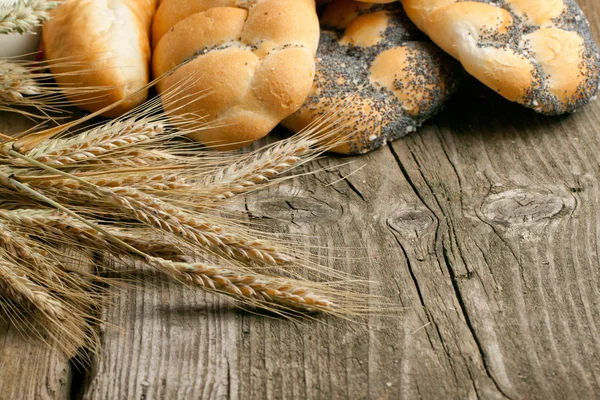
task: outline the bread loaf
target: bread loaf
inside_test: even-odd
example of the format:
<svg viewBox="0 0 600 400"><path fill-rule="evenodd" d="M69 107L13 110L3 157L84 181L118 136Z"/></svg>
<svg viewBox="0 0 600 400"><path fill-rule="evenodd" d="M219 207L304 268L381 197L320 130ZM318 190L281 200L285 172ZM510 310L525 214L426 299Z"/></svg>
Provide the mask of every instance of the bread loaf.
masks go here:
<svg viewBox="0 0 600 400"><path fill-rule="evenodd" d="M348 0L333 0L326 7L321 17L322 30L315 81L309 98L300 110L282 123L296 133L327 112L334 111L342 115L344 143L332 150L339 153L356 154L368 152L417 129L424 121L438 112L444 103L457 88L461 76L458 64L429 41L407 18L399 4L377 5Z"/></svg>
<svg viewBox="0 0 600 400"><path fill-rule="evenodd" d="M190 85L186 84L180 95L181 100L163 97L163 105L168 114L196 116L198 128L215 120L218 126L208 129L199 129L188 136L205 144L224 150L239 148L266 135L283 119L297 110L307 97L314 75L314 60L319 38L319 25L313 0L163 0L155 16L153 26L153 41L155 45L153 56L153 74L158 77L187 60L158 86L160 93L179 85L191 76L196 77ZM210 89L210 95L199 98L196 94Z"/></svg>
<svg viewBox="0 0 600 400"><path fill-rule="evenodd" d="M586 104L594 97L599 85L599 57L598 49L591 36L589 25L582 11L573 0L507 0L497 1L487 0L469 1L447 0L401 0L406 12L413 22L438 45L462 63L467 72L509 100L515 101L542 113L554 115L573 111Z"/></svg>
<svg viewBox="0 0 600 400"><path fill-rule="evenodd" d="M84 91L76 95L72 89L68 91L69 100L81 108L90 111L97 111L115 102L126 98L142 88L149 82L150 72L150 30L152 18L157 5L157 0L67 0L51 12L51 19L43 26L43 39L46 58L50 61L67 61L54 64L51 71L57 75L57 82L61 87L76 88L101 87L106 89L95 92ZM144 102L147 97L147 92L143 91L103 115L110 117L119 116Z"/></svg>

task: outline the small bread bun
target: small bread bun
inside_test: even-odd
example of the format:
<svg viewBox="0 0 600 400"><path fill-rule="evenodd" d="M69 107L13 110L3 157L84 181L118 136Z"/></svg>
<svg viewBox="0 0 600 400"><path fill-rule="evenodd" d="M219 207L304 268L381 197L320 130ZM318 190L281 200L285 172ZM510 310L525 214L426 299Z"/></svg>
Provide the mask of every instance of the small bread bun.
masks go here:
<svg viewBox="0 0 600 400"><path fill-rule="evenodd" d="M67 92L68 99L82 109L93 112L126 98L144 87L149 82L150 50L149 35L152 17L157 5L157 0L69 0L63 2L51 12L51 20L44 24L43 29L44 52L48 61L65 61L55 63L51 68L60 87L71 88L104 87L108 89L96 92L82 91L81 95L74 95L72 89ZM147 91L143 91L102 115L109 117L119 116L144 102L147 97Z"/></svg>
<svg viewBox="0 0 600 400"><path fill-rule="evenodd" d="M497 1L487 0L469 1L447 0L401 0L408 17L438 45L462 63L466 71L509 100L520 103L541 113L555 115L574 111L586 104L595 96L599 83L600 56L596 45L592 39L588 23L582 11L573 0L509 0Z"/></svg>
<svg viewBox="0 0 600 400"><path fill-rule="evenodd" d="M400 4L378 5L346 0L332 0L321 15L322 32L318 55L317 72L311 94L300 110L285 120L282 124L296 133L327 112L334 111L342 116L344 127L342 133L348 139L331 151L348 154L361 154L377 148L390 141L416 130L423 122L437 113L444 103L457 88L461 76L458 64L429 41L406 17Z"/></svg>
<svg viewBox="0 0 600 400"><path fill-rule="evenodd" d="M153 76L160 76L185 62L157 86L160 93L179 86L192 75L193 81L180 90L180 98L185 100L163 97L163 106L170 115L197 115L196 125L203 128L189 135L193 139L222 150L240 148L268 134L280 121L294 112L302 105L310 90L314 75L314 60L319 38L319 26L314 0L252 0L248 1L222 0L163 0L154 18L153 35L156 45L153 56ZM207 129L202 126L213 121L219 126ZM195 94L211 90L209 95L200 98Z"/></svg>

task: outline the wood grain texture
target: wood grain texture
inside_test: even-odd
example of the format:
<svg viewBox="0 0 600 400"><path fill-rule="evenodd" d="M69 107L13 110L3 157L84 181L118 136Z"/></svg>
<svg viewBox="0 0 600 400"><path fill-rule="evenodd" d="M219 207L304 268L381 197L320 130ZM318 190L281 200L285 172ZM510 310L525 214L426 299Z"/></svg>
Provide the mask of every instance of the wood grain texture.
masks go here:
<svg viewBox="0 0 600 400"><path fill-rule="evenodd" d="M14 325L4 316L0 316L0 400L27 399L68 399L71 391L71 384L72 370L68 358L54 352L38 338L30 338ZM11 114L0 112L0 132L8 135L23 131L31 126L31 122L24 118Z"/></svg>
<svg viewBox="0 0 600 400"><path fill-rule="evenodd" d="M449 398L596 398L600 390L598 246L600 242L598 136L600 105L596 102L578 115L549 119L505 102L480 85L472 83L452 101L445 112L417 133L369 155L354 159L331 157L310 164L309 170L340 165L339 169L295 180L247 198L246 210L278 232L313 234L312 245L362 248L334 262L331 254L322 261L382 284L372 287L372 293L385 296L408 308L394 318L372 318L362 325L329 320L324 323L292 323L240 313L209 297L168 284L122 294L107 316L111 322L129 332L127 336L105 335L105 350L85 398L98 400L117 393L123 398ZM599 7L588 0L582 4L592 19L599 21Z"/></svg>
<svg viewBox="0 0 600 400"><path fill-rule="evenodd" d="M396 316L371 318L353 323L331 319L313 322L288 321L242 312L230 302L149 274L136 286L116 290L103 315L109 323L102 327L103 347L90 371L81 395L85 399L305 399L421 398L426 399L591 399L600 396L600 132L600 101L571 116L548 118L509 103L475 82L469 82L442 114L415 133L371 154L354 158L331 156L309 163L304 170L317 172L249 196L238 208L273 232L307 235L298 240L314 253L315 260L374 282L369 290L406 308ZM5 387L32 390L54 400L65 398L64 388L55 382L69 381L68 365L43 349L24 342L0 327L0 399ZM579 0L598 39L600 31L600 5L594 0ZM5 363L18 356L20 361L8 370Z"/></svg>
<svg viewBox="0 0 600 400"><path fill-rule="evenodd" d="M85 398L98 399L111 397L155 399L186 398L425 398L487 399L594 398L600 393L599 278L597 248L600 242L598 136L599 102L575 115L550 119L506 102L476 82L470 82L439 117L408 137L374 153L358 158L328 157L306 166L311 171L338 166L335 170L289 181L278 187L248 197L245 206L250 216L268 225L271 231L310 234L306 244L330 248L353 247L357 251L320 252L320 261L379 283L371 288L372 294L383 295L407 308L400 315L353 324L328 319L325 323L299 323L269 319L236 311L211 297L165 283L124 293L106 316L127 335L106 334L104 352ZM594 19L600 8L589 0L582 5Z"/></svg>
<svg viewBox="0 0 600 400"><path fill-rule="evenodd" d="M0 400L27 399L68 399L71 391L71 367L67 359L51 350L37 339L29 338L8 322L2 321L0 327Z"/></svg>

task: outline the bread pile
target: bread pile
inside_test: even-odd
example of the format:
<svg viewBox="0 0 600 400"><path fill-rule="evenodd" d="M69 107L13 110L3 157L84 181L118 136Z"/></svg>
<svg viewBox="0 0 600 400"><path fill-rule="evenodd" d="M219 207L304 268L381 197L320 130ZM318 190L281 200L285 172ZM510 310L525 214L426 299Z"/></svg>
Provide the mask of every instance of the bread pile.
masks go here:
<svg viewBox="0 0 600 400"><path fill-rule="evenodd" d="M59 85L106 87L100 98L83 94L71 101L93 112L115 101L128 99L105 116L118 116L146 100L147 92L133 93L148 83L151 69L154 77L164 76L157 86L160 94L177 88L180 98L162 96L165 112L193 117L198 127L214 121L211 129L199 129L189 136L207 145L225 149L239 148L265 135L280 122L296 132L332 109L343 115L347 142L334 151L353 154L367 152L410 132L435 115L458 86L464 70L506 98L551 116L575 111L592 100L598 88L600 56L583 13L573 0L398 0L67 0L53 12L53 19L44 26L45 53L49 60L65 58L86 61L86 71L74 64L71 76L61 76Z"/></svg>

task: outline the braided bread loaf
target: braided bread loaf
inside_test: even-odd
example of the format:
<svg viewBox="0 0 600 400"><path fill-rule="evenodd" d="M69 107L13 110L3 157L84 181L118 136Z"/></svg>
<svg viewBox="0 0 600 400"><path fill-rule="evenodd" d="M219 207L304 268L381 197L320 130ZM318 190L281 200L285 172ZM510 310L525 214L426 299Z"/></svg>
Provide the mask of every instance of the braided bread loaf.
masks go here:
<svg viewBox="0 0 600 400"><path fill-rule="evenodd" d="M311 94L300 110L285 120L283 125L296 132L302 129L328 111L334 110L343 116L345 126L342 133L346 138L345 143L331 150L339 153L354 154L365 153L413 131L427 119L435 115L457 87L460 80L459 64L430 42L407 18L399 4L377 5L348 0L331 0L321 15L321 23L324 28L318 53L317 73Z"/></svg>
<svg viewBox="0 0 600 400"><path fill-rule="evenodd" d="M586 104L594 97L599 85L599 55L597 46L592 40L589 25L582 12L573 0L481 0L473 1L451 0L400 0L412 21L438 45L462 63L467 72L509 100L518 102L539 112L552 115L573 111Z"/></svg>
<svg viewBox="0 0 600 400"><path fill-rule="evenodd" d="M183 62L188 61L164 79L158 87L160 93L179 84L195 74L196 78L179 95L186 100L162 98L166 112L179 115L192 114L206 122L217 121L218 126L208 129L199 129L190 135L194 140L225 150L241 147L268 134L280 121L297 110L308 96L314 76L314 59L319 39L319 26L314 0L162 0L153 22L153 37L155 48L153 55L153 74L160 76ZM213 94L199 98L196 94L211 88Z"/></svg>
<svg viewBox="0 0 600 400"><path fill-rule="evenodd" d="M149 82L150 70L150 29L153 15L157 5L157 0L66 0L51 12L52 18L43 25L44 52L48 60L67 61L50 64L59 86L66 88L107 87L106 91L82 91L80 95L71 90L66 92L68 99L79 107L89 111L97 111L113 103L124 99L140 90ZM147 90L137 94L104 114L108 117L117 117L143 103L147 97Z"/></svg>

